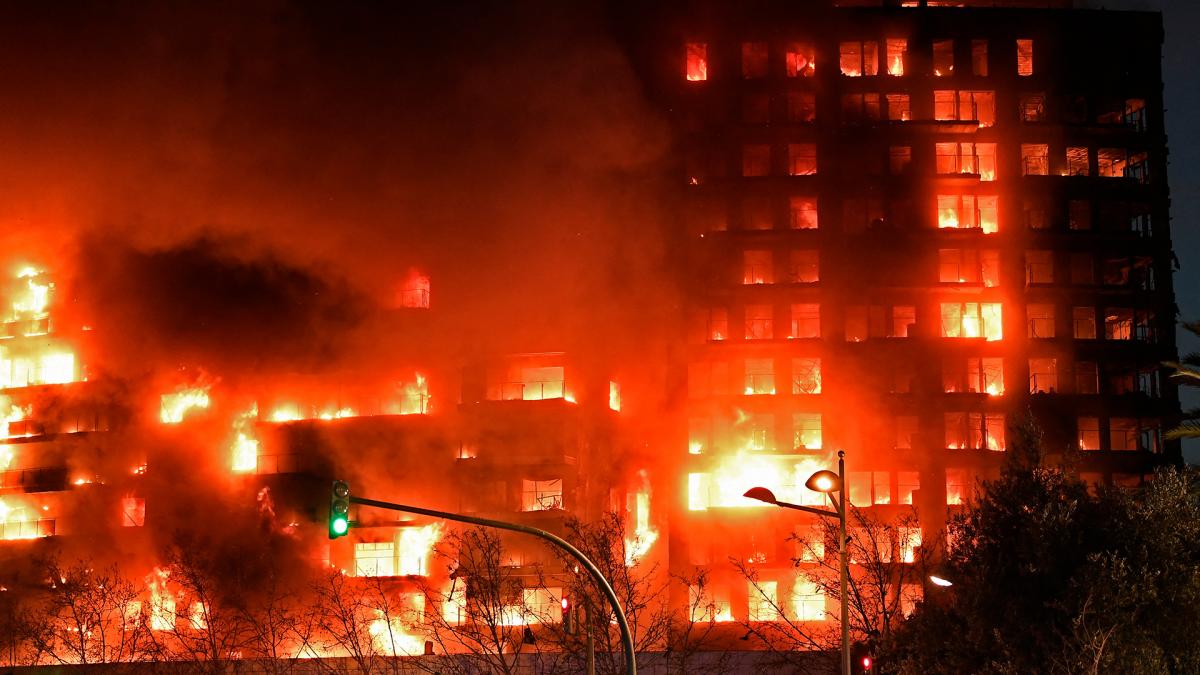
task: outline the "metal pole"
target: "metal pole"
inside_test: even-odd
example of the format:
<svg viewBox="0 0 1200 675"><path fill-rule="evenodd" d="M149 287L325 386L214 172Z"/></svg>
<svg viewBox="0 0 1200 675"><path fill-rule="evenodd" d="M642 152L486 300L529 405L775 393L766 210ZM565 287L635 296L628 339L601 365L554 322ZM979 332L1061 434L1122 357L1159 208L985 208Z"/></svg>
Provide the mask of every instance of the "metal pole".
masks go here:
<svg viewBox="0 0 1200 675"><path fill-rule="evenodd" d="M595 645L591 629L592 623L590 600L585 599L584 607L585 611L585 622L587 655L586 662L586 675L595 675Z"/></svg>
<svg viewBox="0 0 1200 675"><path fill-rule="evenodd" d="M841 492L839 501L837 502L840 527L840 573L842 664L842 675L851 675L851 662L849 632L848 590L847 516L847 487L845 471L844 451L838 451L839 463L838 468L841 481Z"/></svg>
<svg viewBox="0 0 1200 675"><path fill-rule="evenodd" d="M600 571L583 553L566 541L555 535L541 529L523 525L418 507L351 496L349 500L352 503L460 522L529 534L543 539L565 550L581 564L590 573L606 596L614 611L621 635L626 657L626 672L630 675L636 675L636 661L634 644L627 620L614 590Z"/></svg>

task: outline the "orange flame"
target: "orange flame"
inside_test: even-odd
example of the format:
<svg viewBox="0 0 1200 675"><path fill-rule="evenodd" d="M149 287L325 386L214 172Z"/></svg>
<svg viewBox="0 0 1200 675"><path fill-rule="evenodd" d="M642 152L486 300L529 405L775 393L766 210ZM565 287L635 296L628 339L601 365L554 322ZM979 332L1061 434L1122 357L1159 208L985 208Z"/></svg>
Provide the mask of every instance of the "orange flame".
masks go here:
<svg viewBox="0 0 1200 675"><path fill-rule="evenodd" d="M17 278L25 281L18 286L12 301L12 314L14 318L44 318L47 314L50 292L53 287L52 283L44 283L37 280L41 276L42 271L32 267L27 267L18 272Z"/></svg>
<svg viewBox="0 0 1200 675"><path fill-rule="evenodd" d="M255 436L253 426L258 414L257 405L253 405L250 410L236 417L233 423L234 440L232 444L232 469L236 472L245 472L254 471L257 467L257 462L259 442Z"/></svg>
<svg viewBox="0 0 1200 675"><path fill-rule="evenodd" d="M625 546L626 566L633 566L646 555L657 540L659 535L657 529L653 527L650 518L650 489L646 487L634 494L633 514L633 538L625 540ZM643 482L645 482L645 470L640 472Z"/></svg>
<svg viewBox="0 0 1200 675"><path fill-rule="evenodd" d="M399 410L399 414L403 415L416 414L426 414L430 412L430 398L427 379L421 374L416 372L414 382L403 384L401 388L401 396Z"/></svg>
<svg viewBox="0 0 1200 675"><path fill-rule="evenodd" d="M421 527L403 528L398 535L397 548L399 567L398 574L404 576L412 575L419 576L428 576L428 562L433 549L441 534L441 526L437 522Z"/></svg>
<svg viewBox="0 0 1200 675"><path fill-rule="evenodd" d="M801 504L824 504L824 495L807 489L804 484L811 474L828 466L826 458L762 455L743 450L723 460L711 473L688 473L688 510L706 510L710 508L747 508L762 507L768 504L744 497L744 493L751 487L765 487L771 490L779 500Z"/></svg>
<svg viewBox="0 0 1200 675"><path fill-rule="evenodd" d="M208 625L208 607L202 602L197 601L192 603L189 612L189 624L193 630L202 631L207 629Z"/></svg>
<svg viewBox="0 0 1200 675"><path fill-rule="evenodd" d="M156 566L145 579L150 593L150 630L155 631L168 631L174 629L176 616L176 599L167 586L170 574L168 569Z"/></svg>
<svg viewBox="0 0 1200 675"><path fill-rule="evenodd" d="M431 284L430 277L413 268L409 272L408 276L399 291L397 300L400 307L415 308L430 308Z"/></svg>
<svg viewBox="0 0 1200 675"><path fill-rule="evenodd" d="M939 228L959 228L959 224L958 213L956 209L948 208L939 209L938 220L938 224Z"/></svg>
<svg viewBox="0 0 1200 675"><path fill-rule="evenodd" d="M384 654L391 656L410 656L422 654L424 650L424 638L408 631L410 622L404 617L390 617L379 610L375 610L376 618L369 623L368 630L375 648ZM418 619L424 610L424 596L407 596L412 607L407 611Z"/></svg>
<svg viewBox="0 0 1200 675"><path fill-rule="evenodd" d="M13 422L18 422L27 418L31 412L31 406L27 406L23 407L12 404L10 399L6 396L0 395L0 415L4 415L0 419L0 437L5 438L13 438L12 434L8 425Z"/></svg>
<svg viewBox="0 0 1200 675"><path fill-rule="evenodd" d="M29 507L23 504L15 505L13 501L7 502L0 498L0 539L7 540L33 539L45 536L38 526L37 519L31 519L28 514Z"/></svg>
<svg viewBox="0 0 1200 675"><path fill-rule="evenodd" d="M173 393L161 395L160 412L160 419L165 424L176 424L181 422L189 411L195 409L206 409L210 406L209 386L180 389Z"/></svg>

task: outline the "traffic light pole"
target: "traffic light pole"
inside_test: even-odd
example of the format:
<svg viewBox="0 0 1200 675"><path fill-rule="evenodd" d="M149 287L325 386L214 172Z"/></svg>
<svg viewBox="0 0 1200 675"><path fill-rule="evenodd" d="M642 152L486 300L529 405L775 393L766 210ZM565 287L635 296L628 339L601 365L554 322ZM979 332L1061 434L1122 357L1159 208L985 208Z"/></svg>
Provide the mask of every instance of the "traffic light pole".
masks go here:
<svg viewBox="0 0 1200 675"><path fill-rule="evenodd" d="M580 551L562 538L541 529L518 524L411 506L351 496L348 501L355 504L420 515L481 526L524 533L541 538L566 551L580 563L592 576L606 596L613 609L620 631L625 653L627 675L636 675L635 648L627 619L613 588L597 567Z"/></svg>

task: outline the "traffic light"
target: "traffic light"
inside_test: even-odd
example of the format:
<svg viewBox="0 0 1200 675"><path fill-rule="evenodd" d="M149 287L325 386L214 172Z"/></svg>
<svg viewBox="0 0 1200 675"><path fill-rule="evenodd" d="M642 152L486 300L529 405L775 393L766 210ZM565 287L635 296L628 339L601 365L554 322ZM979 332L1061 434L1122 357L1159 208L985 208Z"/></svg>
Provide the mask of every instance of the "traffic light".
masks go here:
<svg viewBox="0 0 1200 675"><path fill-rule="evenodd" d="M346 535L350 527L349 517L350 491L348 483L341 481L333 481L332 488L329 515L329 538L334 539Z"/></svg>
<svg viewBox="0 0 1200 675"><path fill-rule="evenodd" d="M853 672L859 675L868 675L875 671L874 649L870 643L860 642L852 646L852 658Z"/></svg>
<svg viewBox="0 0 1200 675"><path fill-rule="evenodd" d="M569 600L565 595L560 601L562 612L562 625L564 633L569 634L572 632L571 610L571 605Z"/></svg>

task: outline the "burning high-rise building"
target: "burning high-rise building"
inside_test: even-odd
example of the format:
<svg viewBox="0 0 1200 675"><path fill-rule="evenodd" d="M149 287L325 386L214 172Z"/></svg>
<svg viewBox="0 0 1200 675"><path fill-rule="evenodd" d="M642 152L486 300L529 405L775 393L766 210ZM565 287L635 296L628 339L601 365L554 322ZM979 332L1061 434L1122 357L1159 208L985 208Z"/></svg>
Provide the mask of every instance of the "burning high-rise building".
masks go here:
<svg viewBox="0 0 1200 675"><path fill-rule="evenodd" d="M835 466L834 450L847 452L849 501L890 519L915 508L921 519L916 543L941 531L947 513L968 500L978 481L997 475L1015 427L1029 411L1045 431L1047 449L1058 455L1077 451L1078 475L1092 485L1136 485L1155 464L1179 462L1179 446L1162 438L1179 414L1178 395L1162 364L1176 355L1160 58L1162 28L1158 14L1012 9L1020 3L843 3L862 7L816 8L798 3L702 4L669 20L654 52L656 82L680 132L677 183L683 203L679 241L689 264L686 370L686 404L671 452L682 458L671 520L671 565L679 571L696 564L728 570L716 602L745 618L762 594L722 562L731 559L758 561L781 606L807 592L791 561L801 557L785 539L796 527L797 515L741 497L750 486L770 487L782 501L825 504L803 484L814 469ZM1110 59L1098 45L1125 44L1118 59Z"/></svg>
<svg viewBox="0 0 1200 675"><path fill-rule="evenodd" d="M0 663L171 658L226 659L421 654L473 649L441 640L437 625L452 632L479 620L491 602L500 651L555 644L577 573L535 543L505 536L497 559L504 582L491 598L455 548L463 542L449 524L352 508L350 535L325 541L323 503L332 479L348 480L356 494L526 523L564 534L572 521L618 516L622 553L615 564L673 573L646 603L682 612L686 622L708 624L704 649L750 649L748 627L786 620L811 626L832 622L834 602L802 573L826 555L827 543L797 513L760 507L745 490L762 486L784 501L822 507L827 498L803 486L845 450L850 503L896 525L888 564L909 565L938 543L947 514L970 500L978 480L996 475L1028 411L1044 431L1052 462L1067 454L1089 484L1134 485L1157 465L1179 461L1179 446L1162 438L1178 417L1180 402L1161 362L1176 358L1160 51L1161 17L1149 14L1066 9L1067 2L682 3L612 12L620 20L620 58L586 40L597 59L619 61L625 80L611 98L637 97L636 116L654 133L619 135L630 152L666 135L652 178L611 157L586 164L585 179L604 185L543 214L548 177L575 162L535 154L533 204L503 201L526 185L506 183L478 205L454 190L487 190L485 160L454 180L429 211L453 210L452 201L504 222L551 221L546 248L479 235L479 251L450 235L452 256L421 245L442 235L413 228L402 263L340 262L367 291L242 246L227 251L207 239L175 245L152 239L108 255L93 234L78 259L55 269L52 257L9 274L0 326L0 593L36 604L48 589L69 588L69 570L55 583L41 564L43 557L117 563L132 585L113 626L136 628L129 650L54 652L70 639L0 637ZM299 592L271 596L290 627L269 645L243 638L236 647L197 648L195 635L231 630L230 607L245 608L203 583L225 554L245 561L246 597L309 584L332 569L316 597ZM342 633L297 631L284 598L337 605L348 583L361 593ZM498 155L516 159L541 137L549 114ZM655 207L603 212L641 189ZM906 610L922 594L921 579L896 590ZM649 652L679 637L678 624L645 645ZM602 280L585 302L566 292ZM479 261L500 258L489 284ZM574 246L563 278L556 257ZM290 231L277 248L302 247Z"/></svg>

